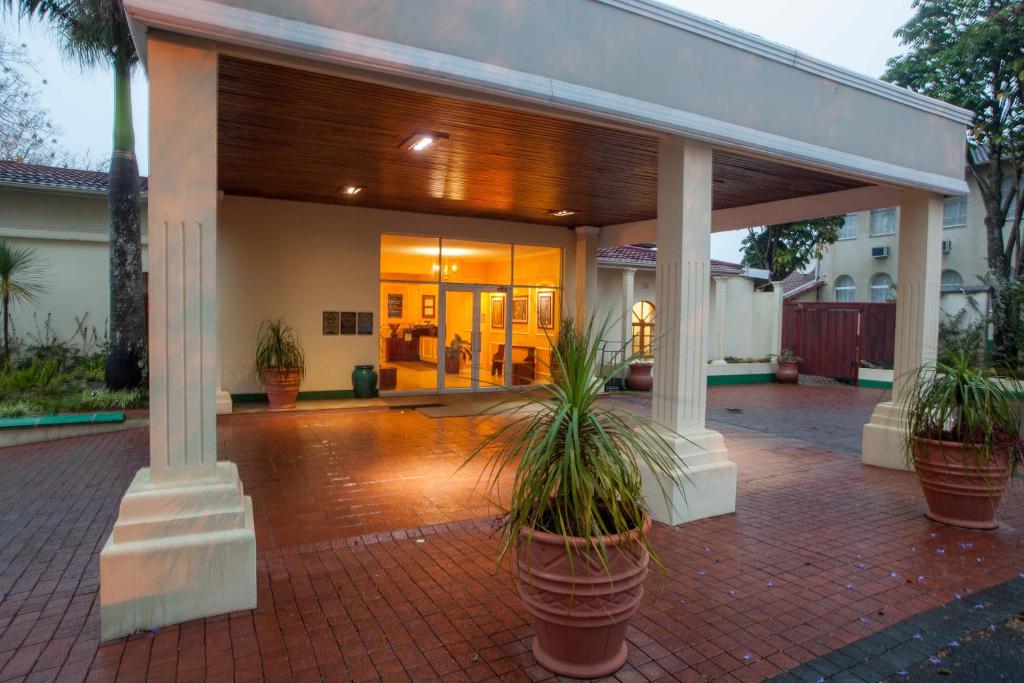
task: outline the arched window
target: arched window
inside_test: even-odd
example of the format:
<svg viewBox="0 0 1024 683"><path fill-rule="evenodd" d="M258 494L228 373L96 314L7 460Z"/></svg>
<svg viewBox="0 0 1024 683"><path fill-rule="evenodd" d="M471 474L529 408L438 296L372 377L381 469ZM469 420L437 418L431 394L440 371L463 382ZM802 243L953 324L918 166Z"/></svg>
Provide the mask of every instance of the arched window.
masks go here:
<svg viewBox="0 0 1024 683"><path fill-rule="evenodd" d="M962 291L963 285L963 279L961 275L957 270L948 269L941 272L941 282L940 291L947 292L947 291L954 292Z"/></svg>
<svg viewBox="0 0 1024 683"><path fill-rule="evenodd" d="M895 300L895 295L892 288L893 281L890 275L883 272L875 274L870 281L870 294L872 302L885 302Z"/></svg>
<svg viewBox="0 0 1024 683"><path fill-rule="evenodd" d="M632 347L632 352L641 354L644 358L652 358L652 352L651 344L653 339L655 309L654 304L649 301L639 301L633 304L632 313L632 330L633 334Z"/></svg>
<svg viewBox="0 0 1024 683"><path fill-rule="evenodd" d="M856 290L855 283L852 277L848 275L841 275L835 279L834 288L834 297L836 302L851 302L856 300Z"/></svg>

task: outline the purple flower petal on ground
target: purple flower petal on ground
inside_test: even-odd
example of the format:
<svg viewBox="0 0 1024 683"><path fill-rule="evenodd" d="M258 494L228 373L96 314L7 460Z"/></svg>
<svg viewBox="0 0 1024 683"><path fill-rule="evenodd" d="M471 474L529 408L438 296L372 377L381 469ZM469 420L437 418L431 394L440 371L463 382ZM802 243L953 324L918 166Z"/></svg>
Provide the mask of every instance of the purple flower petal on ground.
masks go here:
<svg viewBox="0 0 1024 683"><path fill-rule="evenodd" d="M955 641L952 641L947 645L951 648L956 648L960 647L960 643L959 642L954 640Z"/></svg>
<svg viewBox="0 0 1024 683"><path fill-rule="evenodd" d="M918 633L916 633L913 635L913 639L916 640L923 640L923 638L922 634Z"/></svg>
<svg viewBox="0 0 1024 683"><path fill-rule="evenodd" d="M962 596L958 593L955 594L955 599L957 600L961 600L962 598Z"/></svg>
<svg viewBox="0 0 1024 683"><path fill-rule="evenodd" d="M934 665L940 665L942 660L935 656L931 656L928 661Z"/></svg>
<svg viewBox="0 0 1024 683"><path fill-rule="evenodd" d="M975 610L983 610L985 606L983 605L985 604L978 603L980 604L976 604L974 607Z"/></svg>
<svg viewBox="0 0 1024 683"><path fill-rule="evenodd" d="M916 546L911 546L911 552L912 552L916 553L917 551Z"/></svg>
<svg viewBox="0 0 1024 683"><path fill-rule="evenodd" d="M936 553L940 555L944 555L945 553L945 548L938 548L937 550L936 548Z"/></svg>
<svg viewBox="0 0 1024 683"><path fill-rule="evenodd" d="M906 670L901 670L897 672L897 676L898 675L902 677L905 677L909 675L909 672Z"/></svg>
<svg viewBox="0 0 1024 683"><path fill-rule="evenodd" d="M730 596L735 596L737 591L735 589L731 589L728 591Z"/></svg>
<svg viewBox="0 0 1024 683"><path fill-rule="evenodd" d="M858 562L854 564L855 567L860 568L864 568L865 566L866 565L862 562Z"/></svg>
<svg viewBox="0 0 1024 683"><path fill-rule="evenodd" d="M977 557L976 560L976 564L980 564L983 563L983 558L981 557Z"/></svg>
<svg viewBox="0 0 1024 683"><path fill-rule="evenodd" d="M774 584L772 580L768 580L767 583L767 587L772 588L770 587L774 587Z"/></svg>
<svg viewBox="0 0 1024 683"><path fill-rule="evenodd" d="M748 652L741 657L745 661L749 661L753 659L753 654Z"/></svg>
<svg viewBox="0 0 1024 683"><path fill-rule="evenodd" d="M851 589L854 588L854 584L850 583L849 583L845 585L846 590L847 589Z"/></svg>
<svg viewBox="0 0 1024 683"><path fill-rule="evenodd" d="M991 624L989 627L989 630L993 632L995 632L997 628L995 624Z"/></svg>
<svg viewBox="0 0 1024 683"><path fill-rule="evenodd" d="M710 547L706 546L704 548L705 553L706 552L711 552L711 551Z"/></svg>
<svg viewBox="0 0 1024 683"><path fill-rule="evenodd" d="M890 573L890 577L894 579L900 578L898 572L894 571Z"/></svg>
<svg viewBox="0 0 1024 683"><path fill-rule="evenodd" d="M922 575L917 577L917 582L919 583L923 583L925 579L926 578Z"/></svg>
<svg viewBox="0 0 1024 683"><path fill-rule="evenodd" d="M935 532L931 532L930 535L931 538L934 539L938 537L938 534Z"/></svg>
<svg viewBox="0 0 1024 683"><path fill-rule="evenodd" d="M701 569L701 570L698 571L698 575L700 576L704 576L707 574L706 570Z"/></svg>
<svg viewBox="0 0 1024 683"><path fill-rule="evenodd" d="M870 622L871 621L867 618L863 616L859 618L860 622L866 624Z"/></svg>

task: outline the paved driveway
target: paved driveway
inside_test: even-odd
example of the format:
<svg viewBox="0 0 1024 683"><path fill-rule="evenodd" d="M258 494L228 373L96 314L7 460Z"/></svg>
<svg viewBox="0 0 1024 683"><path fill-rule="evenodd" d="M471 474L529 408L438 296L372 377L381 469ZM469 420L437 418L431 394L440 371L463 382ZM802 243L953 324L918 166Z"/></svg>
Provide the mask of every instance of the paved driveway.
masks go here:
<svg viewBox="0 0 1024 683"><path fill-rule="evenodd" d="M146 461L146 434L136 431L0 450L0 681L399 680L537 681L550 678L528 652L532 631L505 567L495 567L492 509L452 473L487 424L479 418L432 419L410 410L403 414L323 413L228 417L219 426L220 455L238 462L246 489L259 500L258 609L178 625L99 645L97 554L115 517L117 502L135 469ZM672 528L656 525L653 538L668 571L651 573L647 597L628 634L632 650L620 680L754 681L773 676L874 634L912 615L1016 577L1024 568L1024 498L1015 490L1000 510L1003 527L995 532L967 532L930 523L923 515L923 502L914 475L864 467L857 458L810 441L771 434L781 426L754 423L755 430L720 423L740 475L736 513ZM824 401L819 390L755 387L713 389L712 411L750 407L750 412L724 414L748 418L775 405L772 420L795 420ZM381 527L421 523L418 527L337 537L360 506L371 506ZM862 415L871 397L843 387L834 409ZM440 513L442 517L475 516L465 522L416 522ZM859 429L853 416L834 421ZM417 481L392 485L407 472ZM349 480L322 481L331 472Z"/></svg>

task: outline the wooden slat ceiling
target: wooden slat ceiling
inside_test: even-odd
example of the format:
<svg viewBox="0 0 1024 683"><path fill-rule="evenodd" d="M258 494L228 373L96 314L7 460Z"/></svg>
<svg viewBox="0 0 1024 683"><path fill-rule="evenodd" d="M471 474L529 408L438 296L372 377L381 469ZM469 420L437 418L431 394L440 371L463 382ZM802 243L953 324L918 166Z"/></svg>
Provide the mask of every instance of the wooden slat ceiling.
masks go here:
<svg viewBox="0 0 1024 683"><path fill-rule="evenodd" d="M356 205L407 211L492 218L561 225L605 225L655 218L656 210L657 138L491 105L439 96L222 56L219 83L219 186L228 194ZM719 209L853 188L865 183L720 151L714 153L714 208ZM412 134L429 131L447 132L451 138L420 154L399 148ZM339 195L340 189L350 185L364 188L354 199ZM558 219L548 212L559 209L573 209L576 214Z"/></svg>

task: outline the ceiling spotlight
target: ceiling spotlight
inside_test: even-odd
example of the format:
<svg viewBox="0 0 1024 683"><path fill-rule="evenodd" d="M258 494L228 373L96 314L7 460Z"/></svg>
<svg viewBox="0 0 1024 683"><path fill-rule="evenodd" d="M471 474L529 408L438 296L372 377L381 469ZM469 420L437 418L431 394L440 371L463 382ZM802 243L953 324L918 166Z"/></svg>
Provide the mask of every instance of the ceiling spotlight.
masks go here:
<svg viewBox="0 0 1024 683"><path fill-rule="evenodd" d="M358 186L347 186L342 189L342 193L347 196L353 196L357 195L361 192L363 188Z"/></svg>
<svg viewBox="0 0 1024 683"><path fill-rule="evenodd" d="M422 152L433 146L443 140L449 139L449 134L441 132L421 132L412 135L408 138L400 145L400 149L415 152Z"/></svg>
<svg viewBox="0 0 1024 683"><path fill-rule="evenodd" d="M565 217L573 215L576 213L575 211L566 209L560 209L558 210L549 210L547 214L557 217Z"/></svg>

